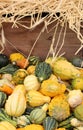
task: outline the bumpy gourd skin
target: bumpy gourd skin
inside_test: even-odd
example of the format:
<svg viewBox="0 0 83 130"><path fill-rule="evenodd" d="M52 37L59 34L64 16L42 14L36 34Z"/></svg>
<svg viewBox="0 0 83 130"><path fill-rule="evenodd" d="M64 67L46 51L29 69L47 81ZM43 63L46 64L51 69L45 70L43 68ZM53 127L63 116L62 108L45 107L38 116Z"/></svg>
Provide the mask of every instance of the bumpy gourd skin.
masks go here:
<svg viewBox="0 0 83 130"><path fill-rule="evenodd" d="M68 102L67 103L66 98L64 94L60 94L62 95L55 96L51 101L49 104L49 115L54 117L57 121L61 121L66 119L66 118L70 116L70 108Z"/></svg>
<svg viewBox="0 0 83 130"><path fill-rule="evenodd" d="M37 79L41 82L47 79L51 76L52 72L52 70L50 64L49 64L45 62L42 62L38 63L35 69L35 75L39 78Z"/></svg>
<svg viewBox="0 0 83 130"><path fill-rule="evenodd" d="M53 67L53 73L58 76L63 80L68 80L73 79L80 76L80 71L73 65L68 61L65 59L61 57L62 58L58 58L55 62L54 60Z"/></svg>
<svg viewBox="0 0 83 130"><path fill-rule="evenodd" d="M20 53L13 53L9 55L11 56L9 57L11 62L12 62L26 58Z"/></svg>

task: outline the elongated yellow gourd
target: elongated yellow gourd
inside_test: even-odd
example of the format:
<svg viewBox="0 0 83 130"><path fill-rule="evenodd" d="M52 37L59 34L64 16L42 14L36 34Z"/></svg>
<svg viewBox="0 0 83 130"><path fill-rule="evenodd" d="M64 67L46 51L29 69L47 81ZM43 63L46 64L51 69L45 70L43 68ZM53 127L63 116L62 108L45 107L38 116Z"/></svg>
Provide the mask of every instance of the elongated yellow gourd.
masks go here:
<svg viewBox="0 0 83 130"><path fill-rule="evenodd" d="M16 130L16 129L12 124L7 121L3 121L1 122L0 123L0 130Z"/></svg>
<svg viewBox="0 0 83 130"><path fill-rule="evenodd" d="M45 103L49 103L51 99L49 96L45 96L39 92L35 90L31 90L26 94L27 100L27 101L29 104L29 105L33 107L43 105Z"/></svg>
<svg viewBox="0 0 83 130"><path fill-rule="evenodd" d="M26 108L26 100L24 88L23 86L17 86L17 87L13 93L9 96L5 104L5 109L8 115L17 117L18 116L22 115L24 112Z"/></svg>

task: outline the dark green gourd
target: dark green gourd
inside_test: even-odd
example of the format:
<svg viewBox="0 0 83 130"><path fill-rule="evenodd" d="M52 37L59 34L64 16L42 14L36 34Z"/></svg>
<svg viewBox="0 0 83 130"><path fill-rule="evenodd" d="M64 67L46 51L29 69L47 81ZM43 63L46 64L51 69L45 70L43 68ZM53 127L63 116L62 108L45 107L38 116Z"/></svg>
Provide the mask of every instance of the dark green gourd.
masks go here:
<svg viewBox="0 0 83 130"><path fill-rule="evenodd" d="M8 65L9 61L9 58L4 54L0 54L0 68L4 67L4 66Z"/></svg>
<svg viewBox="0 0 83 130"><path fill-rule="evenodd" d="M3 106L7 98L7 96L4 92L0 92L0 108Z"/></svg>
<svg viewBox="0 0 83 130"><path fill-rule="evenodd" d="M43 120L43 126L45 130L53 130L58 127L58 123L55 119L55 118L48 116Z"/></svg>
<svg viewBox="0 0 83 130"><path fill-rule="evenodd" d="M37 79L41 82L49 78L52 73L52 70L50 64L49 64L45 62L39 62L36 66L35 71L35 75L39 78Z"/></svg>

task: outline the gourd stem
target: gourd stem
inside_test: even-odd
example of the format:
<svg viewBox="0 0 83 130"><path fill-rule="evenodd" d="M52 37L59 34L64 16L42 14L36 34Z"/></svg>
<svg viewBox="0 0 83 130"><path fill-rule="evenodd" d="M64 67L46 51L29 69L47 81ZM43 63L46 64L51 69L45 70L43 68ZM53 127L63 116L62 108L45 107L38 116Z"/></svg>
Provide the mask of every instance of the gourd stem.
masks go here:
<svg viewBox="0 0 83 130"><path fill-rule="evenodd" d="M48 103L47 103L43 105L42 108L44 111L47 111L48 107Z"/></svg>

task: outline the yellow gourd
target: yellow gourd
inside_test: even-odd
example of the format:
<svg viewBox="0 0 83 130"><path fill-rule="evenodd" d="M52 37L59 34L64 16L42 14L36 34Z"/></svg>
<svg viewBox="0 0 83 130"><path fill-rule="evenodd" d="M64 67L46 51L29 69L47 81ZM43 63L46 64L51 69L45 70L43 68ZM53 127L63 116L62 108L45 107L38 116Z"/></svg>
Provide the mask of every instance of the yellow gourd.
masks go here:
<svg viewBox="0 0 83 130"><path fill-rule="evenodd" d="M27 69L28 74L34 74L35 72L35 66L34 65L30 65Z"/></svg>
<svg viewBox="0 0 83 130"><path fill-rule="evenodd" d="M7 121L1 121L0 124L0 130L16 130L16 129L12 124Z"/></svg>
<svg viewBox="0 0 83 130"><path fill-rule="evenodd" d="M5 109L8 115L17 117L18 116L22 115L24 112L26 108L26 100L25 93L24 89L26 89L22 86L17 86L17 88L15 88L14 92L9 96L5 104Z"/></svg>
<svg viewBox="0 0 83 130"><path fill-rule="evenodd" d="M66 88L65 84L62 84L57 81L59 80L55 80L51 78L50 79L43 81L43 83L41 85L40 92L45 95L48 96L53 97L57 95L65 92Z"/></svg>
<svg viewBox="0 0 83 130"><path fill-rule="evenodd" d="M27 125L24 129L25 130L44 130L44 129L42 125L34 124L29 124L31 125Z"/></svg>
<svg viewBox="0 0 83 130"><path fill-rule="evenodd" d="M49 96L45 96L39 92L35 90L33 90L29 91L26 95L27 101L29 104L29 105L33 107L43 105L45 103L49 103L51 99Z"/></svg>

